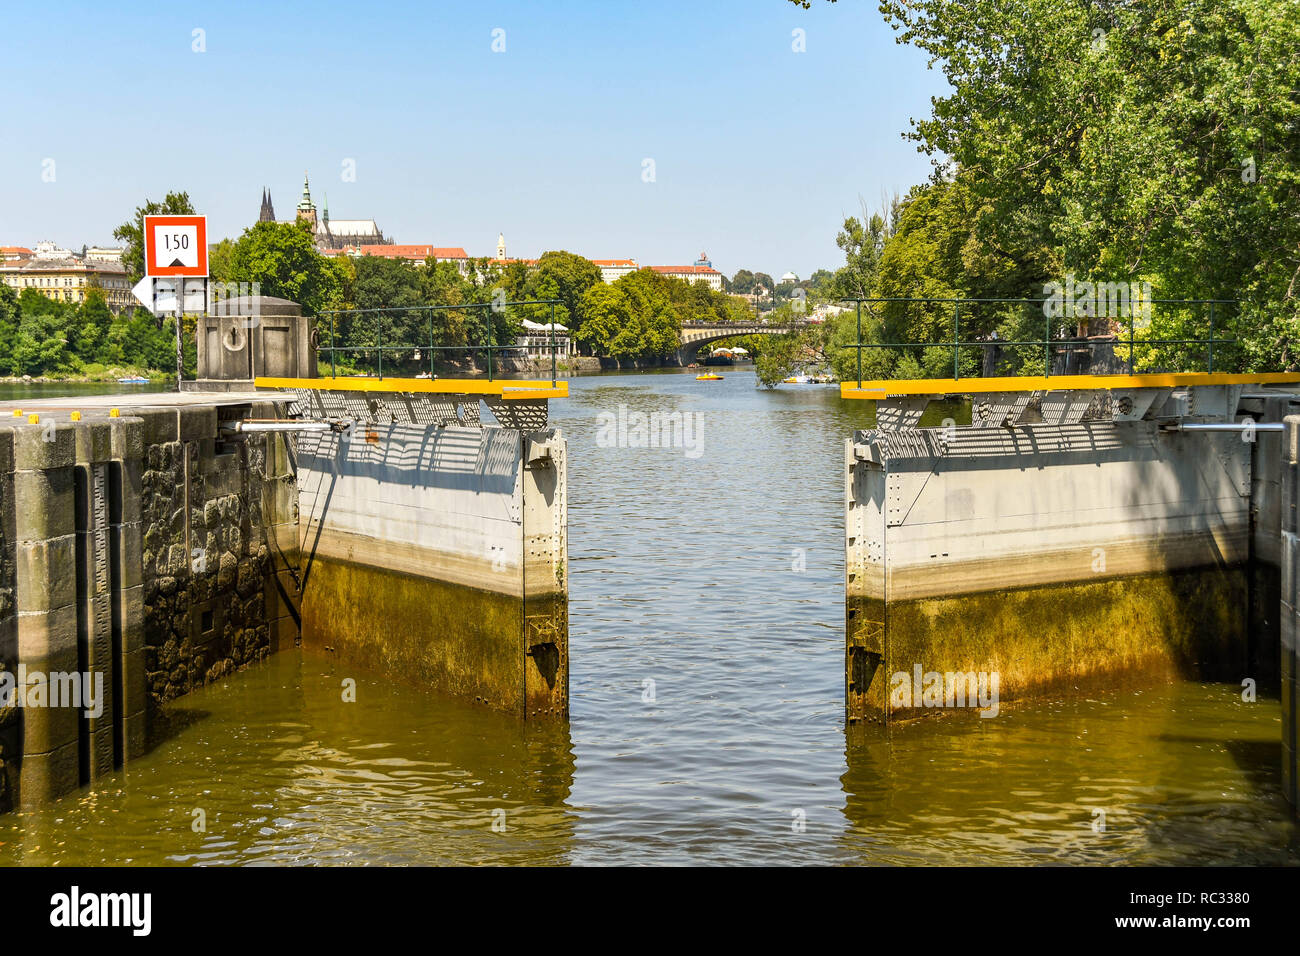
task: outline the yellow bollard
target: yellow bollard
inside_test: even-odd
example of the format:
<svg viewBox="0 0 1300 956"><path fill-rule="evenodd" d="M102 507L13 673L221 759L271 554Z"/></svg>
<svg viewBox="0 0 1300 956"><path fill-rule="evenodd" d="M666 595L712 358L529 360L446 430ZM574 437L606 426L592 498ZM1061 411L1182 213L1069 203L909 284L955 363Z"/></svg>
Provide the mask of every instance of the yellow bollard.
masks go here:
<svg viewBox="0 0 1300 956"><path fill-rule="evenodd" d="M22 417L23 413L21 409L14 409L12 413L13 417L17 418Z"/></svg>
<svg viewBox="0 0 1300 956"><path fill-rule="evenodd" d="M82 413L79 411L72 411L69 418L73 421L80 421L82 418Z"/></svg>
<svg viewBox="0 0 1300 956"><path fill-rule="evenodd" d="M39 415L35 413L29 415L27 419L29 424L39 424Z"/></svg>
<svg viewBox="0 0 1300 956"><path fill-rule="evenodd" d="M118 408L111 408L109 412L109 416L113 418L120 417L120 413Z"/></svg>

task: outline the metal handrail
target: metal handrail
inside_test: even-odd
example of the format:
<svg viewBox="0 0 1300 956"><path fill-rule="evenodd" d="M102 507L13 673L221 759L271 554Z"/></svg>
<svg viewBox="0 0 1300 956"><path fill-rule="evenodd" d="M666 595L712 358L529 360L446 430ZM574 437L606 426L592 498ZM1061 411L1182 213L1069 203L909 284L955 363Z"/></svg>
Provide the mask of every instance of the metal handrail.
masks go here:
<svg viewBox="0 0 1300 956"><path fill-rule="evenodd" d="M1050 298L1040 299L989 297L861 297L836 300L856 304L856 343L840 347L857 350L857 380L860 388L863 381L862 368L862 350L876 348L906 348L920 346L932 347L942 345L953 349L953 381L960 380L960 348L973 346L1044 347L1044 378L1051 375L1051 347L1093 348L1098 345L1126 345L1128 349L1128 375L1135 373L1135 353L1137 345L1201 345L1207 348L1207 372L1213 373L1214 344L1234 344L1238 339L1216 338L1215 333L1215 305L1239 305L1239 299L1189 299L1143 298L1142 303L1196 306L1209 305L1209 336L1201 339L1136 339L1135 332L1137 306L1129 306L1127 343L1117 336L1107 336L1104 341L1085 341L1075 338L1051 338L1052 317L1046 315L1046 336L1044 340L1024 341L1009 341L998 339L964 341L960 340L960 311L963 304L984 303L1034 305L1041 307L1054 300ZM951 342L862 343L862 306L868 303L868 312L874 315L873 304L905 303L910 304L951 303L954 307L953 322L954 336Z"/></svg>
<svg viewBox="0 0 1300 956"><path fill-rule="evenodd" d="M517 345L497 345L493 343L493 329L492 316L488 315L485 322L487 343L446 346L436 346L433 313L449 311L466 311L478 309L489 309L497 313L512 306L550 305L549 340L547 347L551 357L551 383L553 388L557 381L555 329L555 306L563 303L558 299L499 301L446 305L432 305L401 307L383 307L371 309L347 309L323 310L317 315L330 317L330 346L316 346L317 355L326 350L330 353L331 377L337 377L337 353L367 352L376 354L377 378L383 379L383 353L425 349L429 351L429 376L434 379L434 353L439 351L485 352L488 380L493 381L492 352L515 350ZM383 344L383 324L377 319L382 313L429 312L429 340L427 344ZM342 316L376 314L377 345L337 346L337 317Z"/></svg>

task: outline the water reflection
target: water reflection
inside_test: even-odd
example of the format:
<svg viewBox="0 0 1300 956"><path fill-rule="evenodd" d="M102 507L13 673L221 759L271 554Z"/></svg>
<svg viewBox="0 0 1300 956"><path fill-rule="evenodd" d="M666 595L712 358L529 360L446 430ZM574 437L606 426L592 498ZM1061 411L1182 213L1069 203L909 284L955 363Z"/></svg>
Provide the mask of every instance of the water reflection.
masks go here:
<svg viewBox="0 0 1300 956"><path fill-rule="evenodd" d="M39 812L0 816L0 863L146 863L565 863L569 857L576 816L568 805L574 774L573 745L565 724L526 729L503 715L445 700L359 672L333 668L328 658L290 652L180 700L171 707L174 733L143 758L112 778L109 785L70 796ZM356 702L343 702L343 677L356 679Z"/></svg>
<svg viewBox="0 0 1300 956"><path fill-rule="evenodd" d="M1296 826L1289 819L1280 786L1279 706L1276 700L1245 703L1232 685L1180 683L1095 697L1012 707L990 720L967 713L882 729L853 725L846 734L845 841L861 861L940 864L1294 864L1300 855Z"/></svg>

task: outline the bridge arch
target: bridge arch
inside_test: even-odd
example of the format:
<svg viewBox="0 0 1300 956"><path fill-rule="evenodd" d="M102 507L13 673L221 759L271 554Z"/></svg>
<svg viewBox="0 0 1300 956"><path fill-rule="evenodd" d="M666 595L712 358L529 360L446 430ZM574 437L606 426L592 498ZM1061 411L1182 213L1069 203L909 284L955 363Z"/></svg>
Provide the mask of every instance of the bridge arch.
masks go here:
<svg viewBox="0 0 1300 956"><path fill-rule="evenodd" d="M789 333L809 324L805 321L792 324L774 324L754 323L742 325L726 325L714 323L700 324L682 324L680 336L682 343L677 352L678 364L684 366L688 364L699 349L705 346L724 339L746 335L776 335Z"/></svg>

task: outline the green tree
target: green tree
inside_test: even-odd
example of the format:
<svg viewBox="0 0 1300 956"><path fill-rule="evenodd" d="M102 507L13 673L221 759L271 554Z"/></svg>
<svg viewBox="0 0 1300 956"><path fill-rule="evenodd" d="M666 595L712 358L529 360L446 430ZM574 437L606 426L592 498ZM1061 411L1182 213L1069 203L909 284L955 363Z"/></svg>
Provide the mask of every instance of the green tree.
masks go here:
<svg viewBox="0 0 1300 956"><path fill-rule="evenodd" d="M98 289L91 289L87 294L86 299L70 318L71 344L76 355L85 362L100 362L103 358L109 330L113 321L113 317L102 291Z"/></svg>
<svg viewBox="0 0 1300 956"><path fill-rule="evenodd" d="M187 192L168 192L161 203L147 200L144 204L136 209L133 217L116 228L113 233L114 238L125 243L125 249L122 260L133 285L144 275L143 218L148 215L194 215L195 211Z"/></svg>
<svg viewBox="0 0 1300 956"><path fill-rule="evenodd" d="M628 305L622 290L617 284L609 285L602 282L590 287L584 295L581 308L585 318L581 328L574 333L574 339L591 354L610 355L613 342L628 323Z"/></svg>
<svg viewBox="0 0 1300 956"><path fill-rule="evenodd" d="M836 273L836 296L840 298L861 298L873 295L881 257L886 243L898 225L901 202L895 195L881 212L868 213L864 203L862 218L852 217L845 218L841 231L837 234L836 243L845 254L845 265Z"/></svg>
<svg viewBox="0 0 1300 956"><path fill-rule="evenodd" d="M752 292L755 284L755 277L753 271L742 269L737 271L731 281L731 291L738 294L748 294Z"/></svg>
<svg viewBox="0 0 1300 956"><path fill-rule="evenodd" d="M324 309L342 305L344 290L344 268L319 254L309 231L298 224L260 222L247 229L235 243L230 255L230 280L260 284L261 294L289 299L302 305L305 315L315 315Z"/></svg>
<svg viewBox="0 0 1300 956"><path fill-rule="evenodd" d="M602 281L601 272L590 260L566 251L550 251L543 253L530 277L526 291L535 299L558 298L562 304L556 308L556 320L575 331L581 328L584 318L581 308L582 297L591 287ZM550 309L538 306L529 310L529 317L541 322L549 321Z"/></svg>
<svg viewBox="0 0 1300 956"><path fill-rule="evenodd" d="M1248 303L1247 316L1266 315L1268 320L1238 321L1232 330L1245 340L1235 362L1271 368L1299 365L1300 219L1286 211L1300 207L1300 33L1300 18L1281 15L1270 0L1228 0L1210 5L1161 0L1144 3L1026 0L1012 8L994 1L892 0L881 7L904 41L918 45L938 61L953 92L935 100L933 115L916 122L912 135L929 154L950 157L973 195L974 235L981 245L1023 263L1047 250L1060 271L1042 278L1129 281L1150 277L1159 296L1178 298L1241 298ZM1167 333L1206 332L1205 322L1172 311Z"/></svg>
<svg viewBox="0 0 1300 956"><path fill-rule="evenodd" d="M223 238L221 241L209 245L209 267L210 277L216 281L233 281L233 268L232 259L235 242L229 238Z"/></svg>

